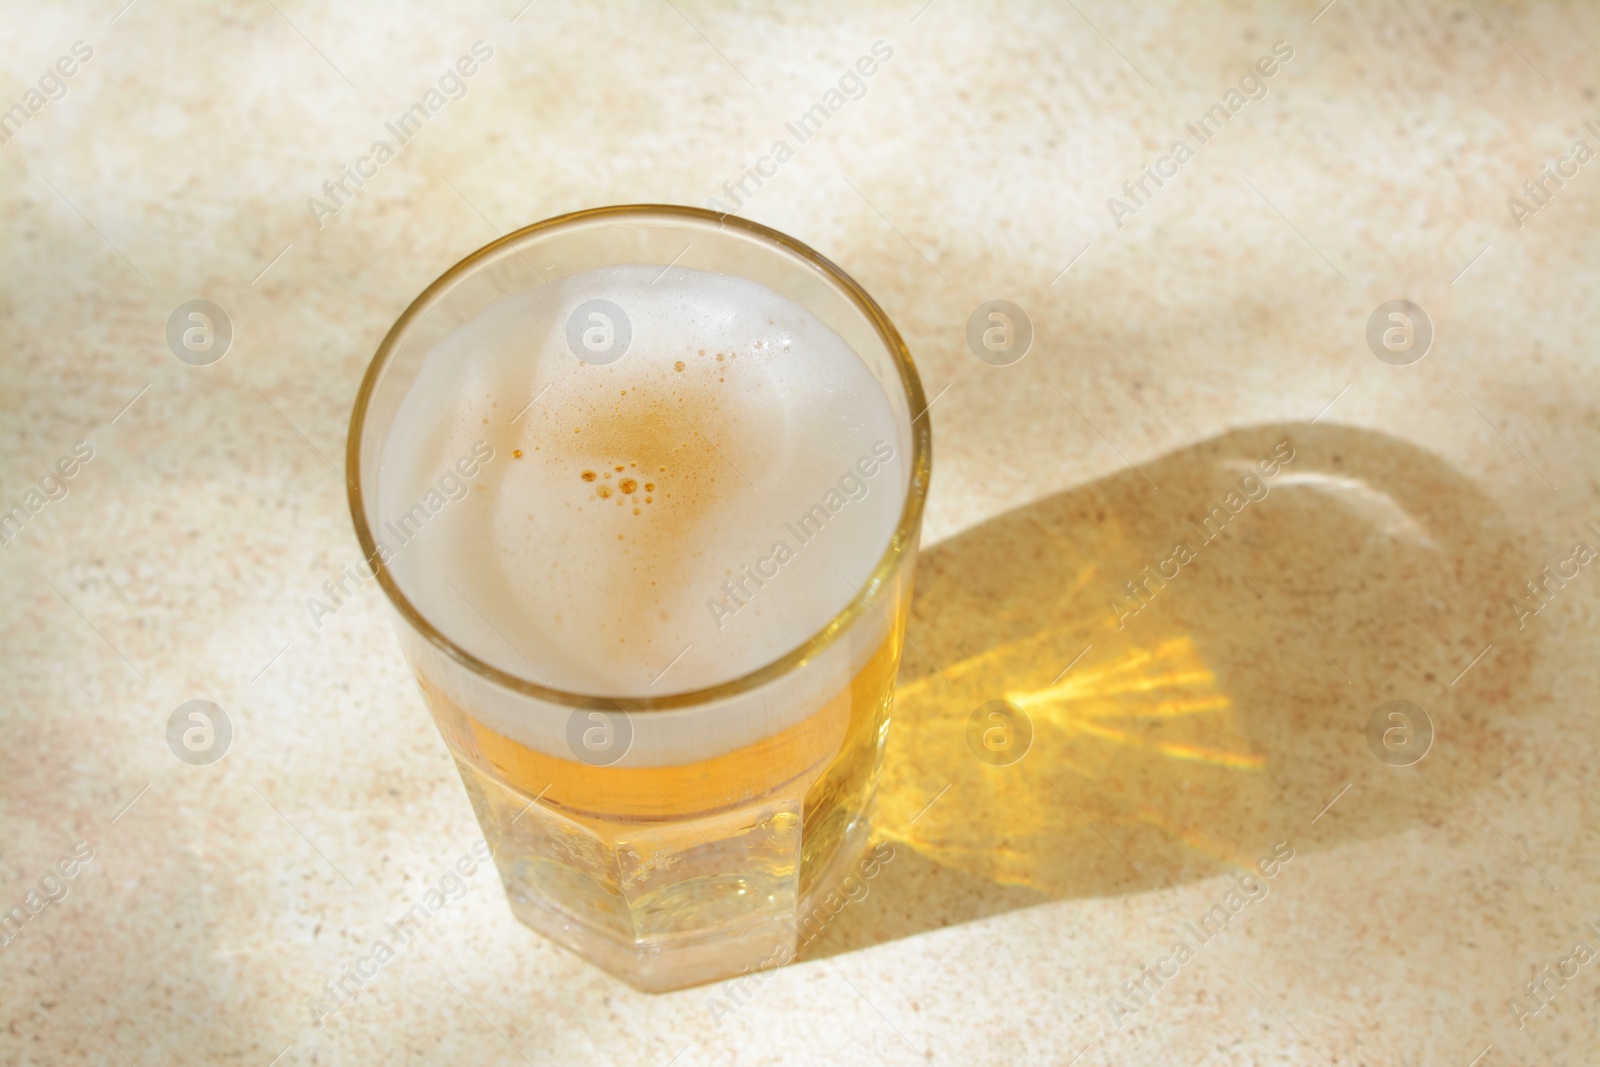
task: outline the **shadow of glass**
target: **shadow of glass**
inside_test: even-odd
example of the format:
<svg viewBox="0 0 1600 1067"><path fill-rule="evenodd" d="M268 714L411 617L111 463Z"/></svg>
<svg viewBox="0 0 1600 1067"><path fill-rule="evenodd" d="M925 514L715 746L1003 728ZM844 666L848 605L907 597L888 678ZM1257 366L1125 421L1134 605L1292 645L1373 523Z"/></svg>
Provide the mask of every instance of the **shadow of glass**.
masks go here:
<svg viewBox="0 0 1600 1067"><path fill-rule="evenodd" d="M1513 540L1504 517L1480 489L1437 457L1399 439L1357 429L1298 424L1241 429L1013 511L929 549L922 555L875 818L877 836L895 848L858 901L843 907L802 954L816 958L1051 900L1149 891L1251 865L1279 840L1318 849L1437 822L1456 799L1451 782L1480 780L1502 761L1506 698L1526 676L1536 647L1528 640L1500 644L1471 684L1452 684L1463 667L1506 627L1505 590L1518 588ZM1429 750L1419 724L1390 731L1388 763L1371 750L1367 725L1380 705L1397 698L1426 710L1435 735ZM1319 814L1349 786L1350 796L1332 818ZM997 698L1022 711L995 718Z"/></svg>

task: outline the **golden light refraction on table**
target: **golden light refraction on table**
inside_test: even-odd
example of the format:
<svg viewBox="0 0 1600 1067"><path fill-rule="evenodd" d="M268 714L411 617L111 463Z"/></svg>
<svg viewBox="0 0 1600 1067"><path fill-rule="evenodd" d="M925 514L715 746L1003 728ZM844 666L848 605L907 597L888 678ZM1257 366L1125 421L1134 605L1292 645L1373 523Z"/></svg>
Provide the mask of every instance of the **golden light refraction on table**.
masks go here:
<svg viewBox="0 0 1600 1067"><path fill-rule="evenodd" d="M926 0L768 5L692 0L315 3L310 0L0 0L0 1057L6 1067L626 1064L630 1067L1168 1067L1591 1067L1600 1061L1600 358L1600 5L1572 0L1246 0L1187 4ZM628 203L696 208L792 236L871 294L915 361L923 397L901 415L937 441L913 576L877 588L826 554L886 484L756 447L790 425L749 381L755 346L688 344L606 399L657 415L649 448L550 463L549 433L607 435L580 392L507 374L391 495L349 446L351 410L371 361L413 301L466 257L542 219ZM674 636L636 608L634 558L558 590L545 551L429 553L489 499L543 500L631 536L647 522L722 543L768 513L677 506L715 478L718 491L792 493L748 552L682 552L702 640ZM798 599L833 599L813 632L866 589L870 630L805 698L629 740L636 762L601 763L623 728L604 704L527 715L528 684L582 696L680 692L728 653L733 678L786 655L751 638ZM397 617L350 518L352 481L384 498L372 524L396 567L444 555L508 566L423 566L419 615L480 668ZM636 287L664 301L697 270L731 272L692 237L653 248L617 242L608 264L654 268ZM509 296L587 270L564 253L496 264ZM609 638L636 635L623 687L587 683ZM588 308L574 335L586 354L609 356L621 320ZM786 532L834 489L844 501L807 543ZM461 320L407 336L427 350L486 306L451 298ZM703 984L660 990L700 937ZM801 304L834 290L814 263L784 298ZM536 340L571 350L564 320Z"/></svg>

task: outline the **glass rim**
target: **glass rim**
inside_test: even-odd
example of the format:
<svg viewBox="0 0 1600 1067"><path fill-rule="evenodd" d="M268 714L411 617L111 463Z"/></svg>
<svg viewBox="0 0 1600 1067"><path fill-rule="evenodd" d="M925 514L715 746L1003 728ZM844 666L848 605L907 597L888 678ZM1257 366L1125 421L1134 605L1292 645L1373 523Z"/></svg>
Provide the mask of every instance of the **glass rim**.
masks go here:
<svg viewBox="0 0 1600 1067"><path fill-rule="evenodd" d="M512 692L552 704L575 707L592 704L618 711L664 711L712 703L747 693L796 670L832 644L873 606L872 596L896 568L909 542L919 534L931 469L931 428L924 391L910 352L888 316L864 288L838 266L807 245L779 231L754 222L700 208L661 204L626 204L584 209L533 223L482 246L447 269L409 304L384 336L363 377L351 415L346 448L347 498L364 558L393 607L417 633L456 664ZM788 652L748 672L711 686L660 696L618 696L578 693L537 683L490 664L442 634L399 588L388 565L380 559L362 491L361 448L369 402L400 340L447 288L496 252L531 237L602 219L644 218L661 216L733 229L796 256L825 277L865 316L892 359L910 410L911 459L905 499L897 525L872 570L850 601L815 633Z"/></svg>

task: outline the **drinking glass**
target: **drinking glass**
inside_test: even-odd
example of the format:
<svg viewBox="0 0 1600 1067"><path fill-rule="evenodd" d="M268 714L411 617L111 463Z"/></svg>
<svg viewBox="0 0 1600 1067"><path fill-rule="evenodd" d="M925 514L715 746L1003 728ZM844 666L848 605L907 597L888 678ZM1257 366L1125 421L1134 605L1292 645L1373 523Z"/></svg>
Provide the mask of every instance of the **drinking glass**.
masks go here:
<svg viewBox="0 0 1600 1067"><path fill-rule="evenodd" d="M820 904L861 855L882 760L930 470L931 440L923 389L903 340L877 303L837 266L795 239L751 222L681 206L636 205L585 210L528 226L467 256L419 295L383 339L359 388L348 440L349 502L363 554L395 610L398 641L458 770L518 920L642 990L667 990L786 963L828 914ZM378 546L380 518L397 502L379 500L379 465L390 428L430 348L501 298L576 273L627 263L691 268L753 279L808 310L842 338L871 374L892 410L905 501L888 542L874 546L870 575L838 613L795 647L755 670L694 691L648 696L567 692L499 668L451 640L410 600ZM512 411L528 398L506 397Z"/></svg>

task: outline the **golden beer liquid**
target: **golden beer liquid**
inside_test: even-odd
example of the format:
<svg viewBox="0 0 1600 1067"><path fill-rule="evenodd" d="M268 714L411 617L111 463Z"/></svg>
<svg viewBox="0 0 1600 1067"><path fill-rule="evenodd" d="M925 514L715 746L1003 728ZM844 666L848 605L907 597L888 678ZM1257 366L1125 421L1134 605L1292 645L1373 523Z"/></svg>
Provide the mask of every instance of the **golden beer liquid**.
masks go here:
<svg viewBox="0 0 1600 1067"><path fill-rule="evenodd" d="M641 955L685 940L706 939L707 972L727 973L729 956L748 955L752 967L794 942L795 919L812 895L833 888L829 877L866 845L866 815L876 788L899 654L904 598L897 598L884 638L850 682L797 724L730 752L685 764L648 767L599 767L538 751L487 727L421 677L425 698L458 767L519 919L583 954L601 954L630 942ZM681 951L671 980L661 986L684 984ZM745 944L736 937L741 927L752 932Z"/></svg>

